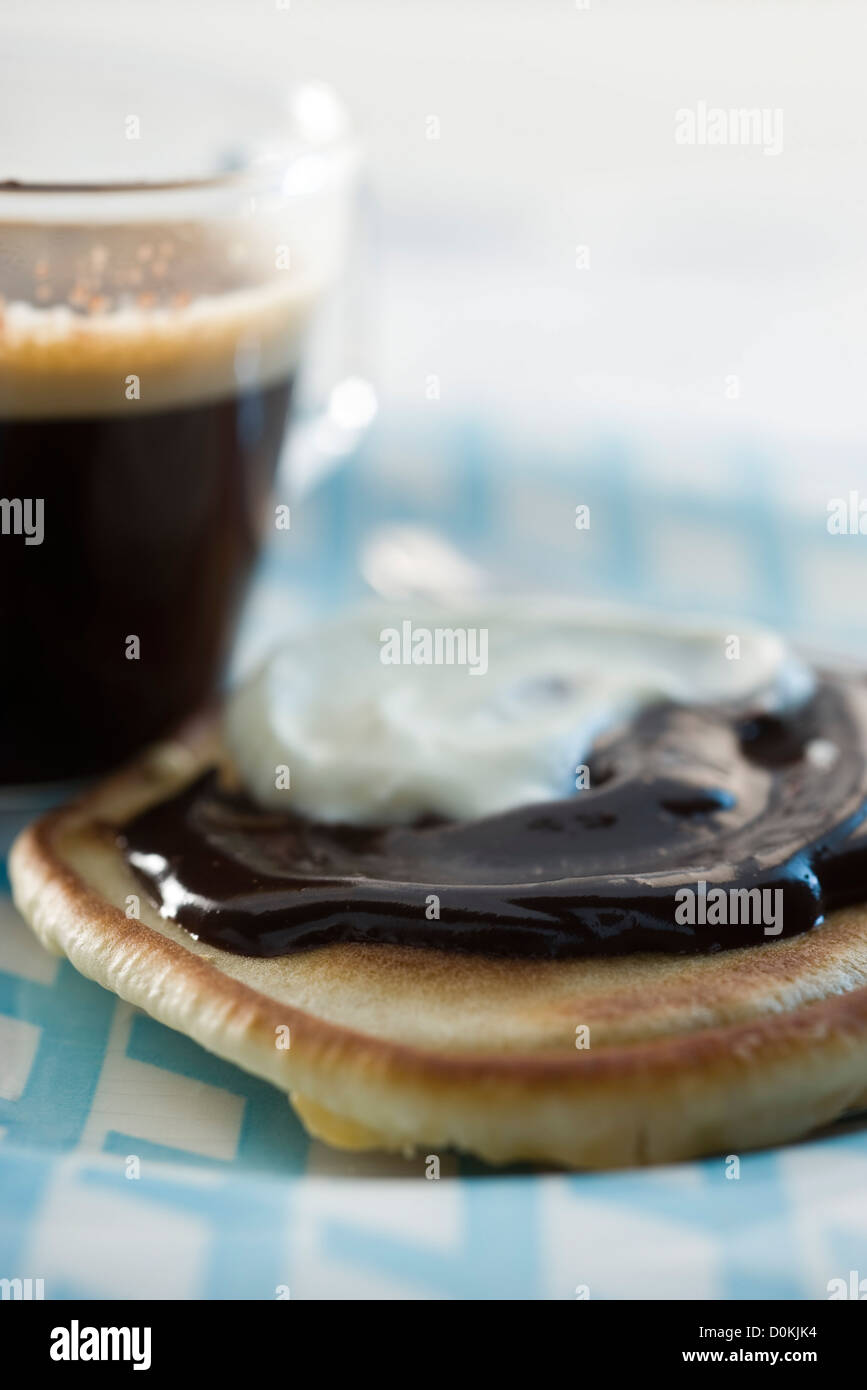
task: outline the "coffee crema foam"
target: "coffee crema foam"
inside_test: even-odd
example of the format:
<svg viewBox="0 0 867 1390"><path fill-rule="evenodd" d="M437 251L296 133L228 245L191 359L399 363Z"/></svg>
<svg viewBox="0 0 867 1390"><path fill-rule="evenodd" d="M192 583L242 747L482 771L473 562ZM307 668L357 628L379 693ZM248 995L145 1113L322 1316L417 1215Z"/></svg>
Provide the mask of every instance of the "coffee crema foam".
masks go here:
<svg viewBox="0 0 867 1390"><path fill-rule="evenodd" d="M14 420L108 416L134 411L151 412L216 400L287 379L296 369L305 332L326 279L310 265L275 271L273 243L253 255L244 241L219 243L209 236L178 235L176 229L124 229L124 241L113 249L115 228L107 231L104 244L88 233L88 251L63 249L63 270L53 265L51 256L25 251L27 228L0 228L0 284L7 293L0 301L0 419ZM41 229L32 228L34 243L40 244ZM271 265L263 260L270 249Z"/></svg>

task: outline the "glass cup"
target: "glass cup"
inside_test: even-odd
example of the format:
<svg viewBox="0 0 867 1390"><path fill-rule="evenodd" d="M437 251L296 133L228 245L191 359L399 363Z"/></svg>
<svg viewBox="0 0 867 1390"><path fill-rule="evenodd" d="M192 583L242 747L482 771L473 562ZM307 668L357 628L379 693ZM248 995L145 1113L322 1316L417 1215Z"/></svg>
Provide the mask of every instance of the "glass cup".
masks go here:
<svg viewBox="0 0 867 1390"><path fill-rule="evenodd" d="M250 80L178 64L162 54L87 51L74 62L42 41L8 45L0 61L0 123L16 139L5 143L0 174L0 620L5 658L0 690L0 788L49 787L99 772L166 731L213 697L269 507L269 494L312 324L344 265L359 160L342 108L328 88L300 83L275 91Z"/></svg>

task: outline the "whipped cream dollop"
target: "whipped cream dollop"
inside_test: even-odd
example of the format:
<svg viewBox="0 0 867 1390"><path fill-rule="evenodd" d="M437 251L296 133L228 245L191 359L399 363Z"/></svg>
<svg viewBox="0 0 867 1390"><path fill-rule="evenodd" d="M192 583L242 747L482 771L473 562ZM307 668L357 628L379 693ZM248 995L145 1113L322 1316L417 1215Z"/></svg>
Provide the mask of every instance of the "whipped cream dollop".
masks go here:
<svg viewBox="0 0 867 1390"><path fill-rule="evenodd" d="M757 711L772 713L797 706L813 692L813 677L777 634L738 622L727 626L667 621L631 613L591 610L570 602L496 600L439 609L392 610L377 605L326 621L284 642L228 700L224 733L246 791L263 808L294 812L322 822L364 825L406 823L428 815L464 820L566 796L578 789L594 740L660 699L694 703L743 701Z"/></svg>

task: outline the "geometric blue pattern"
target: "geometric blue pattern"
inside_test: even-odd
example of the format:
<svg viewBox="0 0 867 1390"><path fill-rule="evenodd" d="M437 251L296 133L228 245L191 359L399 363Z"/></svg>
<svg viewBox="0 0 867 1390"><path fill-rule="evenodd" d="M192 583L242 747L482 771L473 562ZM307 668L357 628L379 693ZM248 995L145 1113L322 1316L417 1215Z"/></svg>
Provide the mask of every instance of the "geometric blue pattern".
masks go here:
<svg viewBox="0 0 867 1390"><path fill-rule="evenodd" d="M57 983L51 987L0 973L0 1013L40 1027L41 1039L23 1096L15 1102L0 1100L0 1121L11 1141L23 1141L40 1149L70 1149L77 1144L88 1116L100 1070L114 1005L113 996L83 977L65 960L60 966Z"/></svg>

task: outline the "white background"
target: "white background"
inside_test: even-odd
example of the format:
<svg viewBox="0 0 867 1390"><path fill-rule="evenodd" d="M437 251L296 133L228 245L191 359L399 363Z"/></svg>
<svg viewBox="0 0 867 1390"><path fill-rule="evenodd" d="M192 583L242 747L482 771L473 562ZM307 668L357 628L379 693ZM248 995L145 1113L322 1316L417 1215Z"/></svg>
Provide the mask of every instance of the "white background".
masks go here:
<svg viewBox="0 0 867 1390"><path fill-rule="evenodd" d="M24 4L6 0L5 21L68 34L70 62L93 35L124 45L164 45L192 64L225 64L279 81L295 76L325 78L344 94L365 140L376 200L374 354L384 397L422 408L428 375L439 376L443 404L514 415L542 431L599 418L650 431L681 421L711 431L727 424L786 437L794 467L815 478L826 445L865 442L865 226L864 160L867 119L863 61L867 12L860 4L796 0L783 4L729 0L672 4L561 0L287 0L122 3ZM775 158L756 148L683 147L674 138L676 111L703 101L712 106L773 108L783 111L783 152ZM589 247L590 268L576 270L576 246ZM431 116L440 122L440 139L425 138ZM729 376L738 377L739 399L725 396Z"/></svg>

